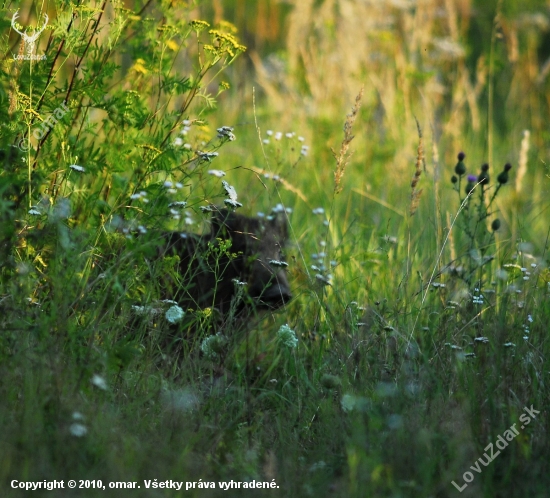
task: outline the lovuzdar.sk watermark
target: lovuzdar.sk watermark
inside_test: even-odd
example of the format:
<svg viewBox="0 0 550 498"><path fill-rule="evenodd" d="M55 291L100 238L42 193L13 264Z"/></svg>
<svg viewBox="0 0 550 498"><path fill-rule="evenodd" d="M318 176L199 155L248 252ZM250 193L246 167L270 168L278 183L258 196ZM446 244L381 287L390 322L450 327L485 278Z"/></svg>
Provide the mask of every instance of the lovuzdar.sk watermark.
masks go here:
<svg viewBox="0 0 550 498"><path fill-rule="evenodd" d="M39 55L35 55L34 51L38 37L46 27L49 19L45 13L44 16L44 24L40 29L36 28L27 28L23 31L19 30L16 24L16 20L19 16L19 10L15 12L12 18L11 23L12 28L21 36L24 42L25 51L25 55L13 55L14 60L46 60L46 54ZM29 29L32 29L32 34L28 34Z"/></svg>
<svg viewBox="0 0 550 498"><path fill-rule="evenodd" d="M501 435L498 436L495 445L491 442L484 450L485 461L481 456L470 469L480 474L483 469L480 465L480 463L486 468L509 444L519 433L518 429L516 429L516 422ZM532 404L530 408L524 407L523 410L527 413L522 413L519 419L522 424L520 429L524 429L536 416L535 415L540 413L540 411L535 410ZM462 476L465 482L461 487L453 480L452 483L460 493L474 480L474 474L468 470ZM495 452L494 446L495 446L499 449Z"/></svg>

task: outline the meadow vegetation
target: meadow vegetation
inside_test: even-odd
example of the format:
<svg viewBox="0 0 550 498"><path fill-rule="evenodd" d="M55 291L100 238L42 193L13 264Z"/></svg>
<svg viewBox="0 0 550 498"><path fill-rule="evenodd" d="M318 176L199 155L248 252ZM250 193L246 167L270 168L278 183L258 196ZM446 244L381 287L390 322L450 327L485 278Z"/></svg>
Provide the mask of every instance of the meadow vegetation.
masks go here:
<svg viewBox="0 0 550 498"><path fill-rule="evenodd" d="M1 6L2 60L0 99L0 496L25 496L30 492L11 488L12 481L89 480L88 488L63 491L63 496L176 496L176 490L147 489L144 480L195 482L188 496L495 497L545 497L550 483L549 406L550 324L550 172L548 168L550 101L550 11L539 2L434 0L361 1L355 0L98 2L72 3L55 0L46 4L26 2ZM177 253L159 259L159 244L143 243L164 231L209 234L212 206L224 206L261 220L286 214L290 226L285 258L293 299L277 311L255 310L240 319L235 305L224 318L215 309L166 301L166 280L186 291L193 280L181 274ZM230 240L221 240L207 249L215 272L234 256ZM221 490L218 482L276 482L275 489ZM141 489L98 491L89 482L137 482ZM49 21L32 48L38 57L28 61L29 49L32 26L43 26L46 13ZM175 334L183 338L176 358L165 344ZM487 447L510 435L500 454ZM245 286L235 296L246 301Z"/></svg>

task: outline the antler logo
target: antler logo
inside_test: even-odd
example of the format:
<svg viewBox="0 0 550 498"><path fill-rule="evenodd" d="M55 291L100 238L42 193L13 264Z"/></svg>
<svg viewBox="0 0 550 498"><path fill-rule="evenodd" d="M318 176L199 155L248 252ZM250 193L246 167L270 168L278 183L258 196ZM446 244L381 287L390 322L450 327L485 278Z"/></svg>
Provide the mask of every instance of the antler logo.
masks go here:
<svg viewBox="0 0 550 498"><path fill-rule="evenodd" d="M38 57L34 56L33 55L37 39L47 25L49 20L48 16L44 13L44 24L40 29L36 28L32 28L33 34L31 35L27 34L28 28L23 31L20 31L17 29L15 21L19 16L19 9L13 16L11 21L11 25L14 30L23 38L25 45L26 54L24 58L27 60L31 60ZM46 58L45 57L39 57L41 58Z"/></svg>

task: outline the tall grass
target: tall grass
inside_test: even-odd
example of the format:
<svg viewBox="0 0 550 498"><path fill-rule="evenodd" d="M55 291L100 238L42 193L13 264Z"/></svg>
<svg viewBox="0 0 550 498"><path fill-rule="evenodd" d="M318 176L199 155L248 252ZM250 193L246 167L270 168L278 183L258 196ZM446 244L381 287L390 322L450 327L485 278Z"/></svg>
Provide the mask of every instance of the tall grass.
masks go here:
<svg viewBox="0 0 550 498"><path fill-rule="evenodd" d="M548 118L543 60L544 13L503 4L499 9L453 1L416 3L305 0L286 6L260 1L255 17L242 15L242 1L188 7L174 3L122 5L118 3L76 7L58 1L47 7L50 23L35 46L48 60L30 63L12 60L21 36L8 29L13 10L4 10L1 144L3 168L0 174L0 427L0 483L3 497L29 494L11 487L11 481L102 480L107 490L76 489L73 496L121 496L108 482L136 482L135 496L152 496L144 480L196 482L189 496L243 495L250 490L221 491L218 482L275 482L279 488L253 491L255 496L546 496L548 484L549 345L546 325L550 319L548 179L544 124ZM161 303L166 274L177 280L176 258L157 259L154 230L204 231L210 216L199 208L224 201L220 170L248 214L266 213L279 203L289 209L292 239L286 253L294 300L278 312L253 314L249 323L224 332L228 342L203 342L218 331L215 309L186 310L194 319L192 335L182 342L183 356L175 358L167 347L166 303ZM515 423L519 433L492 463L471 471L486 448ZM43 12L27 3L20 10L21 27L37 24ZM247 22L244 34L222 20L231 13ZM68 109L47 132L43 124L65 102ZM526 426L519 417L531 406L541 412ZM259 31L244 54L240 35ZM475 477L460 494L451 481L463 487L465 471ZM463 149L466 172L459 173L456 156ZM232 125L235 140L215 129ZM512 166L504 183L499 175L508 161ZM199 487L199 482L215 482L216 489ZM490 90L495 107L487 113ZM488 171L480 168L492 156Z"/></svg>

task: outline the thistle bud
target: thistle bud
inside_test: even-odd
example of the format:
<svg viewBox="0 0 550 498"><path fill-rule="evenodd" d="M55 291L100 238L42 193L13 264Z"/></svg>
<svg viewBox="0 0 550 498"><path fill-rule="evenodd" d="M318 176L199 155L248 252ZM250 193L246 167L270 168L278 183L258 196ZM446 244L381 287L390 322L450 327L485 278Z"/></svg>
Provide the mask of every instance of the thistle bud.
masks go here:
<svg viewBox="0 0 550 498"><path fill-rule="evenodd" d="M504 167L504 170L497 176L497 180L499 184L503 185L507 183L509 178L509 174L508 173L512 166L510 163L506 163Z"/></svg>
<svg viewBox="0 0 550 498"><path fill-rule="evenodd" d="M458 180L458 179L454 174L451 178L451 183L456 184Z"/></svg>
<svg viewBox="0 0 550 498"><path fill-rule="evenodd" d="M493 232L498 230L500 228L501 224L500 220L498 219L494 219L491 225L491 230L492 228Z"/></svg>
<svg viewBox="0 0 550 498"><path fill-rule="evenodd" d="M466 171L466 167L463 162L465 155L463 152L460 152L457 157L458 158L458 162L455 167L455 173L459 175L460 176L464 175Z"/></svg>
<svg viewBox="0 0 550 498"><path fill-rule="evenodd" d="M489 166L487 163L483 164L481 168L481 172L477 180L483 185L485 185L489 183L490 179L490 177L488 173Z"/></svg>

